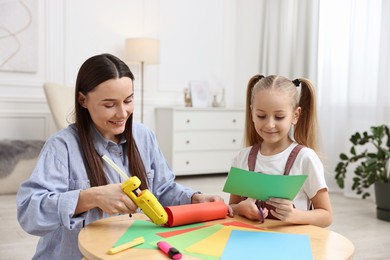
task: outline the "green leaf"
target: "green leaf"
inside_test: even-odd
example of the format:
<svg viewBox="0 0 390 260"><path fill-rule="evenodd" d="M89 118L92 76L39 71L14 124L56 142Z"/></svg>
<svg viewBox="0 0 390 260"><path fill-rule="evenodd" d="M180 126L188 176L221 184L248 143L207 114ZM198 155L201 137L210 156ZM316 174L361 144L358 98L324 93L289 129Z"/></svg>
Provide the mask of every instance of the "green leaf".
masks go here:
<svg viewBox="0 0 390 260"><path fill-rule="evenodd" d="M342 174L340 173L345 173L346 170L344 169L347 167L348 163L344 164L343 162L339 162L336 167L335 170L336 172ZM337 175L339 175L338 173Z"/></svg>
<svg viewBox="0 0 390 260"><path fill-rule="evenodd" d="M359 183L360 182L360 178L359 177L355 177L354 176L353 181Z"/></svg>
<svg viewBox="0 0 390 260"><path fill-rule="evenodd" d="M350 140L354 145L358 145L357 144L361 138L360 133L356 132L355 134L351 136Z"/></svg>
<svg viewBox="0 0 390 260"><path fill-rule="evenodd" d="M384 150L380 149L377 154L377 157L383 159L387 158L386 157L386 152Z"/></svg>
<svg viewBox="0 0 390 260"><path fill-rule="evenodd" d="M339 187L343 189L344 187L344 179L340 178L338 179L336 179L336 181Z"/></svg>
<svg viewBox="0 0 390 260"><path fill-rule="evenodd" d="M375 127L371 127L371 130L373 134L376 139L382 139L385 133L385 129L383 125L381 126Z"/></svg>
<svg viewBox="0 0 390 260"><path fill-rule="evenodd" d="M385 124L384 126L387 137L387 141L386 145L388 148L389 150L390 148L390 130Z"/></svg>
<svg viewBox="0 0 390 260"><path fill-rule="evenodd" d="M339 159L346 161L344 160L348 160L348 156L346 154L342 153L341 153L339 157L341 158Z"/></svg>
<svg viewBox="0 0 390 260"><path fill-rule="evenodd" d="M372 174L368 176L367 181L369 184L370 185L372 185L377 179L376 175L374 174Z"/></svg>
<svg viewBox="0 0 390 260"><path fill-rule="evenodd" d="M353 190L357 189L360 184L360 181L356 181L355 183L355 180L352 186L352 190Z"/></svg>

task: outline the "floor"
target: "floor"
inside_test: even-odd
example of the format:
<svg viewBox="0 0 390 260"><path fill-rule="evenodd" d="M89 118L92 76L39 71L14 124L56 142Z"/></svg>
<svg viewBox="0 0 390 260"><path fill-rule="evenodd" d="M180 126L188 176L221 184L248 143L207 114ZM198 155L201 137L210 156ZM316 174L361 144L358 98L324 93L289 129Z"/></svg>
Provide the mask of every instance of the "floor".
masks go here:
<svg viewBox="0 0 390 260"><path fill-rule="evenodd" d="M331 197L334 213L334 223L328 228L341 234L351 240L355 247L355 260L368 260L390 259L390 223L376 219L375 205L372 201L366 200L347 198L340 194L332 193ZM35 248L38 238L27 234L20 227L16 219L15 195L2 195L0 198L0 224L0 260L10 260L8 259L21 260L30 259L34 253ZM222 191L226 175L209 175L207 176L185 177L178 177L177 182L209 194L216 194L221 196L227 201L229 196Z"/></svg>

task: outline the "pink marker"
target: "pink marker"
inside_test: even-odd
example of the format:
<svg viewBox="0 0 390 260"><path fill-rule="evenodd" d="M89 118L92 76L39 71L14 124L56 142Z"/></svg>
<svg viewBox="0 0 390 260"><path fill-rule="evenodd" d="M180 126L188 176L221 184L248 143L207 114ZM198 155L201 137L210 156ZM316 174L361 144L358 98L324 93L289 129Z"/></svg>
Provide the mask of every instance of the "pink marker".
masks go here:
<svg viewBox="0 0 390 260"><path fill-rule="evenodd" d="M182 258L182 254L175 248L170 245L165 241L161 241L157 243L158 248L172 259L180 259Z"/></svg>

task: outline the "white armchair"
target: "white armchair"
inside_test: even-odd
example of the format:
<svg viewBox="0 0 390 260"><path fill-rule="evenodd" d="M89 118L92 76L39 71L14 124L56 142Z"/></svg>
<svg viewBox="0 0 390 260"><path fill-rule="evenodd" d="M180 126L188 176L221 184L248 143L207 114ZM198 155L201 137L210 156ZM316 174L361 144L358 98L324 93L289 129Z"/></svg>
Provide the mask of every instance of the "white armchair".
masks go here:
<svg viewBox="0 0 390 260"><path fill-rule="evenodd" d="M59 130L68 126L69 122L68 118L74 109L75 95L75 89L72 87L56 83L50 82L44 83L44 90L49 107L58 130Z"/></svg>

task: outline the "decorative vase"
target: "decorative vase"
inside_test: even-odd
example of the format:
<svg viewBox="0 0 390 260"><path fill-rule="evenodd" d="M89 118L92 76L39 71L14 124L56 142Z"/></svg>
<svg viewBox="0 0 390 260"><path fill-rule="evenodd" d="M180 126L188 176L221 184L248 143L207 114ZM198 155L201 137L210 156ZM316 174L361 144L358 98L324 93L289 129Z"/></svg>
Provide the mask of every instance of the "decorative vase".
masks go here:
<svg viewBox="0 0 390 260"><path fill-rule="evenodd" d="M213 95L212 107L218 107L219 105L219 104L217 100L217 95Z"/></svg>
<svg viewBox="0 0 390 260"><path fill-rule="evenodd" d="M189 88L185 88L184 91L184 101L185 107L192 107L192 102L191 93Z"/></svg>
<svg viewBox="0 0 390 260"><path fill-rule="evenodd" d="M390 183L375 182L375 192L377 208L377 218L381 220L388 221L390 221Z"/></svg>

